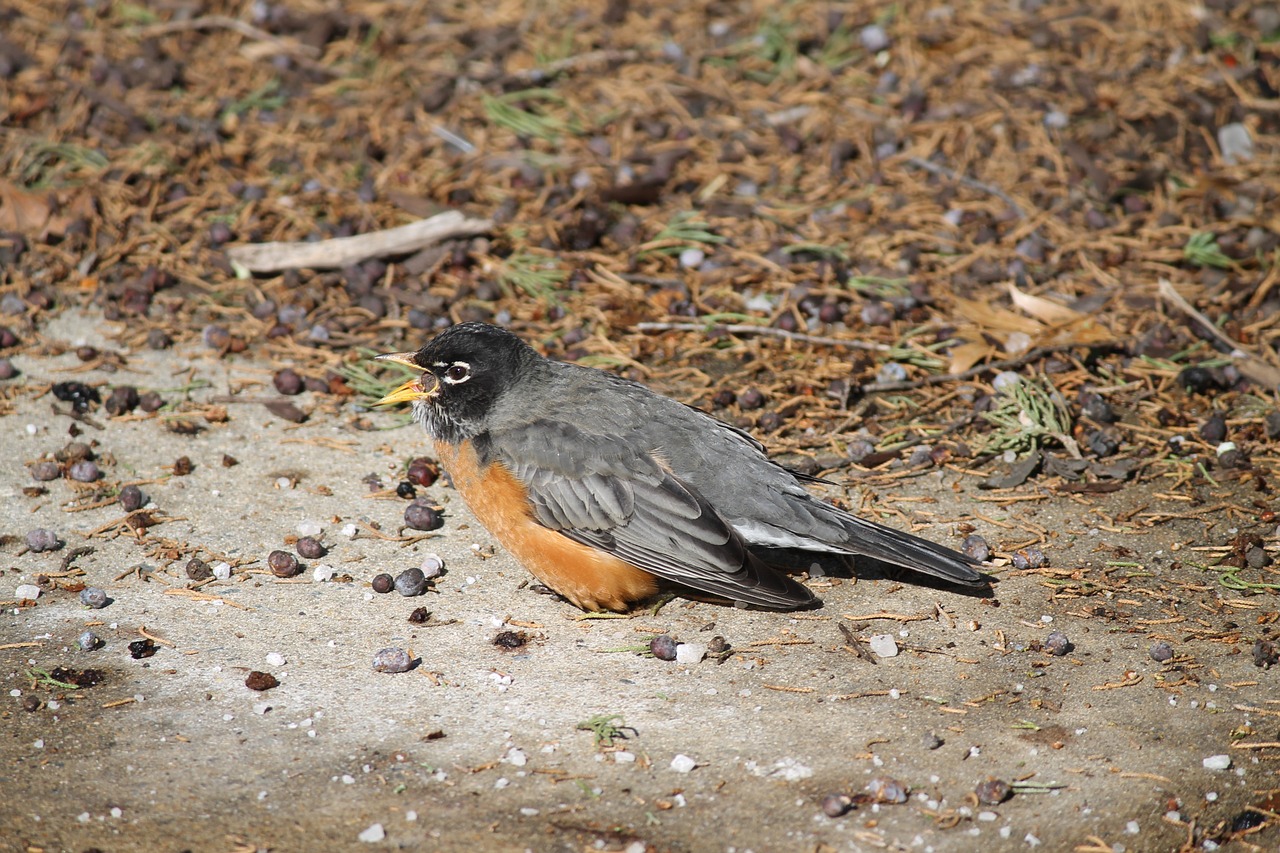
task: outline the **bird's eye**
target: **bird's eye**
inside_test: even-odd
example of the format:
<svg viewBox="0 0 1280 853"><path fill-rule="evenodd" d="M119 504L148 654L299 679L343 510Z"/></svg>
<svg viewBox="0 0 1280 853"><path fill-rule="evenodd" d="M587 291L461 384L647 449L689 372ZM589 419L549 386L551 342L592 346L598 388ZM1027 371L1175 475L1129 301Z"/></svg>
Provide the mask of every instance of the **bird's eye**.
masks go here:
<svg viewBox="0 0 1280 853"><path fill-rule="evenodd" d="M451 383L459 383L464 381L469 378L470 373L470 369L469 365L460 362L456 362L449 366L445 372L445 380Z"/></svg>

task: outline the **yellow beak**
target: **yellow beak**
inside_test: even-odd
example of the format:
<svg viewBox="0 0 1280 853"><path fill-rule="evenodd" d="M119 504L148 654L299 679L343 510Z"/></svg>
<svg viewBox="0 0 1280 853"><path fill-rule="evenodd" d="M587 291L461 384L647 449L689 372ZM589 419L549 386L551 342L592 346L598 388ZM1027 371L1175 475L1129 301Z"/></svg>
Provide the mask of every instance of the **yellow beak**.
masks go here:
<svg viewBox="0 0 1280 853"><path fill-rule="evenodd" d="M374 403L377 406L390 405L434 397L438 393L439 383L432 374L424 373L423 375L411 378ZM413 359L415 352L391 353L376 356L375 360L390 361L410 367L416 370L423 370Z"/></svg>

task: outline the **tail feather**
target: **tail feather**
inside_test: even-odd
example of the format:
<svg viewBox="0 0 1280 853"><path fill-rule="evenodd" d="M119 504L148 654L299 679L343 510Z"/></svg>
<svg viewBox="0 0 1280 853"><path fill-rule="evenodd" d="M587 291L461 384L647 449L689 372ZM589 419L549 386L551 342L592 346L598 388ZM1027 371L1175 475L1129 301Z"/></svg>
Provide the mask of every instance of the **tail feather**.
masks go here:
<svg viewBox="0 0 1280 853"><path fill-rule="evenodd" d="M974 587L981 587L987 584L986 578L978 569L980 563L959 552L913 535L850 515L840 519L848 537L838 544L851 553L879 560L905 568L929 574L954 583Z"/></svg>

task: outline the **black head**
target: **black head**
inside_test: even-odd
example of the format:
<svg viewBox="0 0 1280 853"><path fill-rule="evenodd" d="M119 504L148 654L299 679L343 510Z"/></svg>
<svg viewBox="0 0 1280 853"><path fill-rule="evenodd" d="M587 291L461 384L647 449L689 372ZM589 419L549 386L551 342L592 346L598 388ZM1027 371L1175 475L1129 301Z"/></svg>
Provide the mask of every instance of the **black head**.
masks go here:
<svg viewBox="0 0 1280 853"><path fill-rule="evenodd" d="M486 416L493 405L508 389L515 386L529 363L539 358L535 351L512 333L492 325L472 322L452 327L437 336L414 354L393 354L382 358L416 366L425 371L424 376L415 379L383 400L387 402L412 401L415 416L435 439L455 442L474 437L486 429Z"/></svg>

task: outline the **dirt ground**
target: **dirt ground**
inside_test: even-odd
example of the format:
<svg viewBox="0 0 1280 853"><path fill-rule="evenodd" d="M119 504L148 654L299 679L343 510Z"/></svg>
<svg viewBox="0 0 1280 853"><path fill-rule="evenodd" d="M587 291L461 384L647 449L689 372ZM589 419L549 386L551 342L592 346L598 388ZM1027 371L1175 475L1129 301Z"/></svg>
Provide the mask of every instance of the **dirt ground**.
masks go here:
<svg viewBox="0 0 1280 853"><path fill-rule="evenodd" d="M677 851L1268 850L1280 849L1280 570L1274 482L1280 457L1280 329L1279 14L1267 3L715 3L353 3L14 3L0 10L0 722L0 851L420 849ZM370 366L369 353L417 348L437 328L476 318L509 326L549 355L624 373L756 433L787 464L835 481L826 497L953 547L991 547L994 596L971 596L882 575L808 578L824 607L797 615L753 612L679 599L627 618L589 619L536 587L440 480L408 489L405 468L429 447L401 413L368 410L394 376ZM408 224L447 208L482 222L443 244L290 269L244 269L238 249L279 239L332 251L332 240ZM421 596L374 592L374 577L419 566L434 553L445 566ZM267 558L307 535L325 546L291 578L272 573ZM412 490L443 510L443 526L426 534L403 525ZM411 652L408 672L375 672L374 656L387 647ZM683 644L676 662L647 653L659 634ZM105 591L105 607L82 604L86 588ZM192 558L216 574L189 576Z"/></svg>

